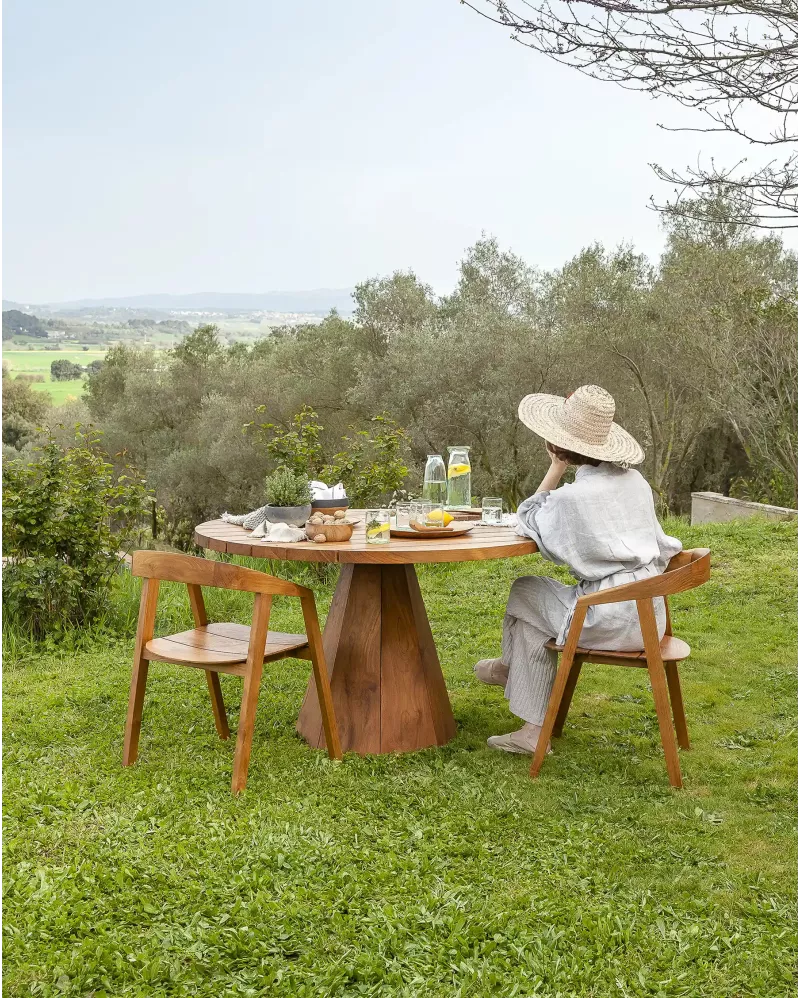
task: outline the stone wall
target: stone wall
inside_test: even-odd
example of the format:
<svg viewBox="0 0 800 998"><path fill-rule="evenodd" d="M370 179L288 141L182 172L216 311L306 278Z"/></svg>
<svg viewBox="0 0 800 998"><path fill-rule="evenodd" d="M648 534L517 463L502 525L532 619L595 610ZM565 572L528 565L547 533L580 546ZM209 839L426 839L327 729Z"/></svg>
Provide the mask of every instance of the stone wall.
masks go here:
<svg viewBox="0 0 800 998"><path fill-rule="evenodd" d="M735 499L715 492L692 492L691 524L728 521L759 515L775 520L785 520L798 517L797 510Z"/></svg>

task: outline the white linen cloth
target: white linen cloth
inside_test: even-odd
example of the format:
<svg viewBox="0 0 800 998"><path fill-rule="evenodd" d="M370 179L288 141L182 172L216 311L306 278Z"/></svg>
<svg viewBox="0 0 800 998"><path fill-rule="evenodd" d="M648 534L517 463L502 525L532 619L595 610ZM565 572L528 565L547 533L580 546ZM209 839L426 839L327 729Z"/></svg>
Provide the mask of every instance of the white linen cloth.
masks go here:
<svg viewBox="0 0 800 998"><path fill-rule="evenodd" d="M310 485L314 499L339 499L346 498L346 493L342 481L333 486L329 487L323 482L317 481L311 481Z"/></svg>
<svg viewBox="0 0 800 998"><path fill-rule="evenodd" d="M512 713L530 723L542 725L555 676L557 655L544 647L550 638L564 644L578 597L663 573L670 559L683 548L680 541L665 534L657 520L650 486L639 472L605 463L579 466L573 483L527 498L517 510L517 533L535 540L543 557L568 568L579 581L571 587L546 577L521 577L513 583L503 624L502 660L510 669L505 691ZM580 642L583 647L613 650L639 650L644 646L634 601L617 604L605 604L588 608ZM653 600L659 637L665 633L666 617L663 598Z"/></svg>
<svg viewBox="0 0 800 998"><path fill-rule="evenodd" d="M253 531L251 537L258 537L265 543L269 542L292 543L308 540L304 529L284 522L271 523L263 520Z"/></svg>
<svg viewBox="0 0 800 998"><path fill-rule="evenodd" d="M283 522L271 523L266 520L266 511L268 507L264 506L248 514L235 515L224 512L221 517L222 521L242 526L252 532L251 537L259 538L263 541L282 542L292 543L308 540L303 529Z"/></svg>

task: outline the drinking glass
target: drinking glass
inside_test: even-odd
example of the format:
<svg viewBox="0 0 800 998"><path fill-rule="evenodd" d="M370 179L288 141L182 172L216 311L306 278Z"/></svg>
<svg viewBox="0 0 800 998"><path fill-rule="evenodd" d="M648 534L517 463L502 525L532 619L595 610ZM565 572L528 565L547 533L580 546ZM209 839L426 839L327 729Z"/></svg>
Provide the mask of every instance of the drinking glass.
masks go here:
<svg viewBox="0 0 800 998"><path fill-rule="evenodd" d="M412 501L409 505L409 521L424 522L423 515L423 503L420 501Z"/></svg>
<svg viewBox="0 0 800 998"><path fill-rule="evenodd" d="M387 509L367 509L365 516L365 520L366 542L372 544L381 544L390 542L390 511Z"/></svg>
<svg viewBox="0 0 800 998"><path fill-rule="evenodd" d="M396 528L406 528L409 526L412 503L410 502L397 502L395 509Z"/></svg>
<svg viewBox="0 0 800 998"><path fill-rule="evenodd" d="M425 518L424 522L426 526L444 527L444 504L440 502L436 503L425 503Z"/></svg>
<svg viewBox="0 0 800 998"><path fill-rule="evenodd" d="M482 523L495 526L501 526L503 521L503 502L502 498L494 497L484 497L482 500Z"/></svg>

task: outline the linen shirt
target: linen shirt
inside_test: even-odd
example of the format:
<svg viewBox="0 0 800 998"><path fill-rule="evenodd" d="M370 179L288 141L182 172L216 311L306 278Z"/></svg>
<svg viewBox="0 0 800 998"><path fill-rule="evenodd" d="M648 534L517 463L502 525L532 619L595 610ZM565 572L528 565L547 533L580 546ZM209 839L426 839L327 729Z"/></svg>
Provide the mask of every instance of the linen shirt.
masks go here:
<svg viewBox="0 0 800 998"><path fill-rule="evenodd" d="M598 466L582 465L577 470L574 483L532 496L524 501L518 509L517 533L535 540L543 557L560 565L566 565L577 579L584 582L597 582L622 573L638 573L639 569L650 568L649 574L659 574L664 571L670 559L682 550L681 541L665 534L657 519L650 485L639 472L603 462Z"/></svg>

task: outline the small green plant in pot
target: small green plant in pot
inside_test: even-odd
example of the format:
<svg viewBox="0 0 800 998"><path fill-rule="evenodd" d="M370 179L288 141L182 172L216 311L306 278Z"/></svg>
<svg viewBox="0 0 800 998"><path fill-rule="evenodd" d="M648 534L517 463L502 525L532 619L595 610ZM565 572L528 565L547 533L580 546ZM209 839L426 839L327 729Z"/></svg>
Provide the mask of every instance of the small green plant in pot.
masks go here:
<svg viewBox="0 0 800 998"><path fill-rule="evenodd" d="M266 515L267 521L273 523L280 522L302 527L310 517L312 494L308 475L286 468L279 468L265 479Z"/></svg>

